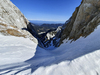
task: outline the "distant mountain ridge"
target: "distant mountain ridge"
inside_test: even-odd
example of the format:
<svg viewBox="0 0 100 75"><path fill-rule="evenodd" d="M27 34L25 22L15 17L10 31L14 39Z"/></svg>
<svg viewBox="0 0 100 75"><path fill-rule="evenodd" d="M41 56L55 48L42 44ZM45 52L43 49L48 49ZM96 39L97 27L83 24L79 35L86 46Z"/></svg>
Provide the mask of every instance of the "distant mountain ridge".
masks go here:
<svg viewBox="0 0 100 75"><path fill-rule="evenodd" d="M37 25L48 24L64 24L66 22L62 21L48 21L36 20L29 20L30 22Z"/></svg>

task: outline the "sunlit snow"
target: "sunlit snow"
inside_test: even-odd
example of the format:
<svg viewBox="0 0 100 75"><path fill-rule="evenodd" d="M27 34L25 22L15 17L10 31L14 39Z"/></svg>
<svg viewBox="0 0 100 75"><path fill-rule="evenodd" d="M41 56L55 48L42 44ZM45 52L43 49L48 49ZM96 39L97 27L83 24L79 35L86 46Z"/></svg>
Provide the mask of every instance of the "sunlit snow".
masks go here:
<svg viewBox="0 0 100 75"><path fill-rule="evenodd" d="M71 41L66 42L68 43L64 43L59 47L53 50L48 50L40 48L39 46L30 40L26 38L17 37L11 36L4 36L0 34L0 69L0 75L12 75L10 74L19 75L99 75L100 73L100 64L99 66L100 60L100 35L99 30L100 32L100 26L98 26L98 28L92 33L87 37L85 38L81 37L81 38L74 42L70 43Z"/></svg>

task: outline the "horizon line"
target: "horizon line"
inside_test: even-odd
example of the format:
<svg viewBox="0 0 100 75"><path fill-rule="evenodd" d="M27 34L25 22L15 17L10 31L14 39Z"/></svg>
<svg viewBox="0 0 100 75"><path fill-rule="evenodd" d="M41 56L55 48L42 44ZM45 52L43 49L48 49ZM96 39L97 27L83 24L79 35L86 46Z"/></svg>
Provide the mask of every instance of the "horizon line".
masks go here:
<svg viewBox="0 0 100 75"><path fill-rule="evenodd" d="M51 21L56 22L54 21L59 22L66 22L67 20L66 21L62 21L54 20L47 20L35 19L27 19L29 20L40 21Z"/></svg>

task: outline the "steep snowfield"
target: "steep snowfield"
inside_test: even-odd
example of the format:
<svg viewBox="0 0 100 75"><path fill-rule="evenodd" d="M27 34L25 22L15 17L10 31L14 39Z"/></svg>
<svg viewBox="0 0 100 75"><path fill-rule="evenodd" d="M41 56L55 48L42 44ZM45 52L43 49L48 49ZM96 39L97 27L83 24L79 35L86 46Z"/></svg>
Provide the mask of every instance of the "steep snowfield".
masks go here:
<svg viewBox="0 0 100 75"><path fill-rule="evenodd" d="M39 47L34 43L28 39L10 36L6 36L0 35L0 75L12 75L10 74L19 75L99 75L100 73L100 38L100 26L98 26L98 28L92 33L87 37L85 38L81 38L74 42L70 43L72 41L65 40L63 44L60 47L53 50L45 50ZM65 42L68 41L67 43Z"/></svg>
<svg viewBox="0 0 100 75"><path fill-rule="evenodd" d="M36 46L37 46L35 43L28 39L26 39L22 37L7 36L4 36L0 34L0 65L4 64L3 65L5 64L19 62L24 61L32 57L34 54L36 50Z"/></svg>

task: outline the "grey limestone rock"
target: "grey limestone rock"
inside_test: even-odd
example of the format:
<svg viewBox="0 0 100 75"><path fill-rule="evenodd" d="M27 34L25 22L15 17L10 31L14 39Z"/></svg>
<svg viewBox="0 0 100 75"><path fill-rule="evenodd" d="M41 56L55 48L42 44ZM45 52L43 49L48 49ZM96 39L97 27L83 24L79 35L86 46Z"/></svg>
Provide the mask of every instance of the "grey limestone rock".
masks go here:
<svg viewBox="0 0 100 75"><path fill-rule="evenodd" d="M30 38L32 40L36 43L38 43L36 38L31 35L28 31L24 30L21 29L26 28L28 27L26 26L30 23L29 22L17 7L9 0L0 0L0 33L3 33L5 35L10 35L20 37Z"/></svg>
<svg viewBox="0 0 100 75"><path fill-rule="evenodd" d="M79 36L85 37L92 33L96 27L100 24L100 18L99 20L100 16L100 0L82 0L81 4L77 7L72 16L69 22L66 24L64 25L66 26L64 30L63 28L63 32L61 36L60 45L64 39L74 40L74 41L78 39L79 38L81 37Z"/></svg>
<svg viewBox="0 0 100 75"><path fill-rule="evenodd" d="M18 28L23 28L27 26L28 22L28 21L20 11L10 0L0 0L0 16L7 24L15 26Z"/></svg>

